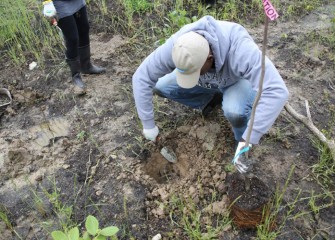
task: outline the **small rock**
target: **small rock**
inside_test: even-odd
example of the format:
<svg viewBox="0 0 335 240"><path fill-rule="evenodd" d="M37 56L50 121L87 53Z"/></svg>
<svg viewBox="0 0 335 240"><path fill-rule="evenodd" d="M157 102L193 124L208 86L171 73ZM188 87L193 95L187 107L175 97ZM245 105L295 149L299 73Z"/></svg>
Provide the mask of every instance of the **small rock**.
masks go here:
<svg viewBox="0 0 335 240"><path fill-rule="evenodd" d="M181 126L177 128L177 131L181 133L185 133L185 134L189 132L190 132L191 128L191 126Z"/></svg>
<svg viewBox="0 0 335 240"><path fill-rule="evenodd" d="M70 168L70 165L69 164L65 164L61 167L64 169L66 169Z"/></svg>
<svg viewBox="0 0 335 240"><path fill-rule="evenodd" d="M218 190L221 194L221 192L225 192L226 191L226 187L224 183L219 183L217 187Z"/></svg>
<svg viewBox="0 0 335 240"><path fill-rule="evenodd" d="M31 172L31 166L27 166L23 168L23 172L26 173L26 174Z"/></svg>
<svg viewBox="0 0 335 240"><path fill-rule="evenodd" d="M152 239L153 240L160 240L162 238L161 234L159 234L155 235Z"/></svg>
<svg viewBox="0 0 335 240"><path fill-rule="evenodd" d="M160 196L163 201L167 200L169 196L169 194L165 189L161 188L160 188L156 191L158 192Z"/></svg>
<svg viewBox="0 0 335 240"><path fill-rule="evenodd" d="M218 173L222 173L222 171L223 171L221 166L216 166L215 168L215 172Z"/></svg>
<svg viewBox="0 0 335 240"><path fill-rule="evenodd" d="M36 68L37 64L37 63L33 61L33 63L32 61L29 65L29 70L32 70Z"/></svg>
<svg viewBox="0 0 335 240"><path fill-rule="evenodd" d="M200 196L196 195L192 198L194 204L198 204L200 201L199 197Z"/></svg>
<svg viewBox="0 0 335 240"><path fill-rule="evenodd" d="M196 192L196 190L192 185L189 189L189 194L192 195Z"/></svg>
<svg viewBox="0 0 335 240"><path fill-rule="evenodd" d="M41 181L43 179L44 175L43 173L37 173L33 178L33 180L37 182L37 181Z"/></svg>
<svg viewBox="0 0 335 240"><path fill-rule="evenodd" d="M85 87L84 89L79 87L75 85L74 87L73 85L73 90L72 88L74 94L77 96L82 96L86 94L87 93Z"/></svg>
<svg viewBox="0 0 335 240"><path fill-rule="evenodd" d="M152 210L152 212L155 216L160 217L164 216L164 209L160 207L157 208Z"/></svg>
<svg viewBox="0 0 335 240"><path fill-rule="evenodd" d="M124 173L121 173L117 178L117 180L120 180L125 178L128 176Z"/></svg>
<svg viewBox="0 0 335 240"><path fill-rule="evenodd" d="M220 179L220 175L217 173L213 176L213 180L216 182L218 182Z"/></svg>

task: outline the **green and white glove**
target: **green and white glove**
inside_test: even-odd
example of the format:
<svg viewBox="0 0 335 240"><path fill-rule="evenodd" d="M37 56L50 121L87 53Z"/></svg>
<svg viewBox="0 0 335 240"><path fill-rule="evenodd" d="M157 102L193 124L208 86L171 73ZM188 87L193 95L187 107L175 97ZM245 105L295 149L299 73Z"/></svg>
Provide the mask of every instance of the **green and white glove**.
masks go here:
<svg viewBox="0 0 335 240"><path fill-rule="evenodd" d="M156 142L159 132L159 130L157 126L153 127L155 128L149 129L143 129L143 134L146 139L151 141Z"/></svg>
<svg viewBox="0 0 335 240"><path fill-rule="evenodd" d="M44 7L43 10L43 15L46 17L51 18L55 17L57 13L52 1L50 0L48 0L43 2Z"/></svg>
<svg viewBox="0 0 335 240"><path fill-rule="evenodd" d="M252 146L252 144L249 144L249 146L245 146L245 142L239 142L237 147L236 150L235 155L232 161L237 170L241 173L246 173L249 167L247 165L245 157L241 155L248 151Z"/></svg>

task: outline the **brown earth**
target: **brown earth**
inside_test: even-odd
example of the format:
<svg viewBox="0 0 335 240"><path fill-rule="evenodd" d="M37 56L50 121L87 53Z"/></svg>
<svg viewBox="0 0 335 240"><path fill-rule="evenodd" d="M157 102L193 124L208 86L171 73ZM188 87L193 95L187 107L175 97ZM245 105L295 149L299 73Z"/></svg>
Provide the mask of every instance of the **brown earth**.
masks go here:
<svg viewBox="0 0 335 240"><path fill-rule="evenodd" d="M180 228L171 221L180 217L172 206L174 196L189 198L205 213L202 222L212 226L215 222L213 216L226 215L230 201L227 196L231 186L226 180L233 170L230 163L234 152L233 135L219 108L205 119L198 112L165 99L154 97L157 124L161 130L161 138L158 143L154 144L143 139L132 96L131 77L139 63L144 54L134 55L129 38L116 34L94 32L91 36L93 61L108 68L106 74L94 76L84 75L88 90L85 96L76 96L73 92L68 70L64 64L55 66L44 72L39 66L31 70L27 68L18 69L3 60L1 65L0 86L10 90L14 101L0 117L0 206L21 239L50 239L48 231L60 228L59 219L67 220L65 215L58 216L57 201L72 207L71 219L79 224L90 214L96 216L102 225L114 225L120 228L119 239L150 239L159 233L166 239L187 239ZM335 239L335 210L331 197L321 199L317 204L328 206L316 214L308 206L309 197L324 192L310 168L319 161L319 153L312 143L310 132L284 110L268 134L263 137L261 144L252 148L251 155L255 162L254 173L273 195L277 186L283 187L288 179L291 168L295 167L282 203L291 203L301 189L294 213L304 212L301 217L287 219L277 239ZM335 5L331 3L295 21L279 21L270 24L268 39L268 55L279 69L290 91L290 103L298 112L305 114L304 99L309 100L313 121L319 129L328 129L334 119L335 109L334 78L334 50L318 41L313 41L312 36L321 37L334 19ZM255 230L242 230L230 225L222 231L219 239L255 239ZM168 146L177 156L177 163L167 162L160 153L163 146ZM262 46L263 26L247 27L258 44ZM1 239L19 239L4 223L0 221ZM331 130L330 137L334 138L335 131ZM334 186L329 186L329 192L334 191Z"/></svg>

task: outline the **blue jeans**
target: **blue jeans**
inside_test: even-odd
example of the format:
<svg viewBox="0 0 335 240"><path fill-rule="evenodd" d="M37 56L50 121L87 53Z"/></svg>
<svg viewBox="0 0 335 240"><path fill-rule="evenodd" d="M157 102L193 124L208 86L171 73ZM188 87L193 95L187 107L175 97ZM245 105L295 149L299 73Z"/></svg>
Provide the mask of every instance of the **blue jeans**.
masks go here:
<svg viewBox="0 0 335 240"><path fill-rule="evenodd" d="M242 79L232 85L225 88L217 89L212 89L204 88L200 86L196 86L190 89L186 89L182 88L177 85L175 71L159 79L154 89L156 93L164 97L188 106L192 108L201 110L211 101L215 94L219 93L223 94L222 108L225 118L229 121L232 126L235 140L240 141L244 132L247 128L247 124L250 118L253 104L257 93L252 87L249 81Z"/></svg>

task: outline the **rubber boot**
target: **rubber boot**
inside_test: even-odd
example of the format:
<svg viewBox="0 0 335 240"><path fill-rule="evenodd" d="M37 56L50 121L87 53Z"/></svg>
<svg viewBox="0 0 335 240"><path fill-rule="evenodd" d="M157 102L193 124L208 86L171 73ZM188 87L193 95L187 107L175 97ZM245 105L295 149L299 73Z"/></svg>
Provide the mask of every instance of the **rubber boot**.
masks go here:
<svg viewBox="0 0 335 240"><path fill-rule="evenodd" d="M66 60L70 68L72 76L72 82L77 86L82 89L86 88L85 87L85 85L83 81L82 80L80 73L80 62L78 57L74 59L68 59Z"/></svg>
<svg viewBox="0 0 335 240"><path fill-rule="evenodd" d="M90 45L86 45L88 46L80 47L79 48L79 52L81 69L81 73L86 74L98 74L103 73L107 70L105 68L101 67L99 67L91 63L90 56L91 55L90 50Z"/></svg>

